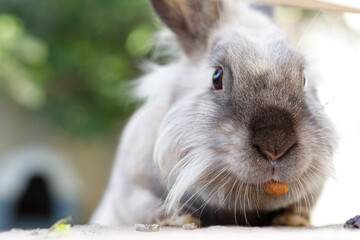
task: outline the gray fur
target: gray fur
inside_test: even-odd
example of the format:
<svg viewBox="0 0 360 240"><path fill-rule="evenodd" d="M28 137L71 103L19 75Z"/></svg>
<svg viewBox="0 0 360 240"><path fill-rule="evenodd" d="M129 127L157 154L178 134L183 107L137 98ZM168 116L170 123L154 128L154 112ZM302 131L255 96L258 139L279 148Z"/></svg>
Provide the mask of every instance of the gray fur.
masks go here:
<svg viewBox="0 0 360 240"><path fill-rule="evenodd" d="M153 222L167 214L180 214L191 211L206 224L250 223L257 225L265 224L274 214L292 206L302 207L307 211L314 205L332 168L332 157L335 145L335 135L331 124L324 114L317 98L313 79L302 55L289 45L284 34L269 18L239 2L231 1L224 2L187 0L181 1L152 0L155 9L162 19L176 34L185 53L178 61L163 67L157 67L141 79L137 94L147 102L131 119L123 134L107 191L91 222L111 225ZM272 179L289 183L289 193L275 198L264 191L262 185ZM289 151L274 164L258 151L257 147ZM223 90L213 90L211 81L213 72L218 65L224 68ZM202 10L196 13L201 22L191 20L195 10L188 8L189 4L200 4ZM304 71L308 76L308 84L304 89L303 82ZM262 213L263 218L254 220L255 212ZM218 13L213 14L214 6L221 6ZM175 4L176 9L169 10L169 4ZM192 42L193 37L198 38Z"/></svg>

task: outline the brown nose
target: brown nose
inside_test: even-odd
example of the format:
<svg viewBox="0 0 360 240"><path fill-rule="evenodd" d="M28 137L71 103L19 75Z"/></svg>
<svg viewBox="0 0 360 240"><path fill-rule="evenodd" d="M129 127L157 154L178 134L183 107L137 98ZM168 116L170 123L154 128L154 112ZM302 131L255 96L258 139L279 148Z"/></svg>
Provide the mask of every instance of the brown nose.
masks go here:
<svg viewBox="0 0 360 240"><path fill-rule="evenodd" d="M296 145L297 139L294 129L293 119L289 112L286 111L286 110L274 107L270 107L258 112L258 114L252 119L251 126L251 134L252 144L257 151L266 158L274 162L291 151L292 148Z"/></svg>
<svg viewBox="0 0 360 240"><path fill-rule="evenodd" d="M276 149L272 150L268 150L265 148L260 146L256 146L256 147L261 154L265 156L270 160L273 162L277 161L279 158L285 155L289 152L291 151L291 149L296 145L294 144L289 147L285 149L277 150Z"/></svg>

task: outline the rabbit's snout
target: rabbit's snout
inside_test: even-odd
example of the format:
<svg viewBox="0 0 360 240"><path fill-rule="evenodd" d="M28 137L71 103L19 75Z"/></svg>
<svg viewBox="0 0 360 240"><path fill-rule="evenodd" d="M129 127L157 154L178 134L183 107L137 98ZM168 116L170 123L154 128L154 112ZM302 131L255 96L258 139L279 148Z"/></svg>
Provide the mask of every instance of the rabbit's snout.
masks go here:
<svg viewBox="0 0 360 240"><path fill-rule="evenodd" d="M263 158L272 162L275 162L285 157L292 152L295 147L296 147L297 139L294 128L293 119L289 112L283 109L275 107L270 107L260 111L252 118L251 123L250 131L252 135L251 138L251 143L254 148Z"/></svg>

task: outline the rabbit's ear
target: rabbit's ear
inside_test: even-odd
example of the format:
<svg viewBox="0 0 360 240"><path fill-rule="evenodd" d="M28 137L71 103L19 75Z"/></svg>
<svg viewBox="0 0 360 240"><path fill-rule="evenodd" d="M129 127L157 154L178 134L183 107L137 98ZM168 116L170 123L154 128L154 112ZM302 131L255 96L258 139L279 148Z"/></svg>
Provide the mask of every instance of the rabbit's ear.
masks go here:
<svg viewBox="0 0 360 240"><path fill-rule="evenodd" d="M209 31L219 19L221 4L219 0L150 0L153 7L161 19L177 36L183 48L188 55L192 55L205 50L206 46L207 36Z"/></svg>

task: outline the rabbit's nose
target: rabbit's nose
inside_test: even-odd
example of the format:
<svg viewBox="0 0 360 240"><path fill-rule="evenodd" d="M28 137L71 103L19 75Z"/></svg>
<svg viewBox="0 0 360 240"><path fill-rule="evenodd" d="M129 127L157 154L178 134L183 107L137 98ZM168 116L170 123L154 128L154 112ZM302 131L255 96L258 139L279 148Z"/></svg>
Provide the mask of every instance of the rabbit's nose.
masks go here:
<svg viewBox="0 0 360 240"><path fill-rule="evenodd" d="M294 145L291 145L279 150L275 149L271 150L266 150L268 149L260 146L256 146L256 147L261 154L265 156L270 160L273 162L277 161L279 158L285 155L290 152L293 147L295 147L296 144L292 144Z"/></svg>
<svg viewBox="0 0 360 240"><path fill-rule="evenodd" d="M292 152L292 150L296 145L297 141L297 137L294 128L293 119L289 112L283 109L274 107L270 108L264 109L257 114L252 119L250 130L251 136L251 143L260 155L261 155L266 159L272 160L270 162L274 162L285 155Z"/></svg>

